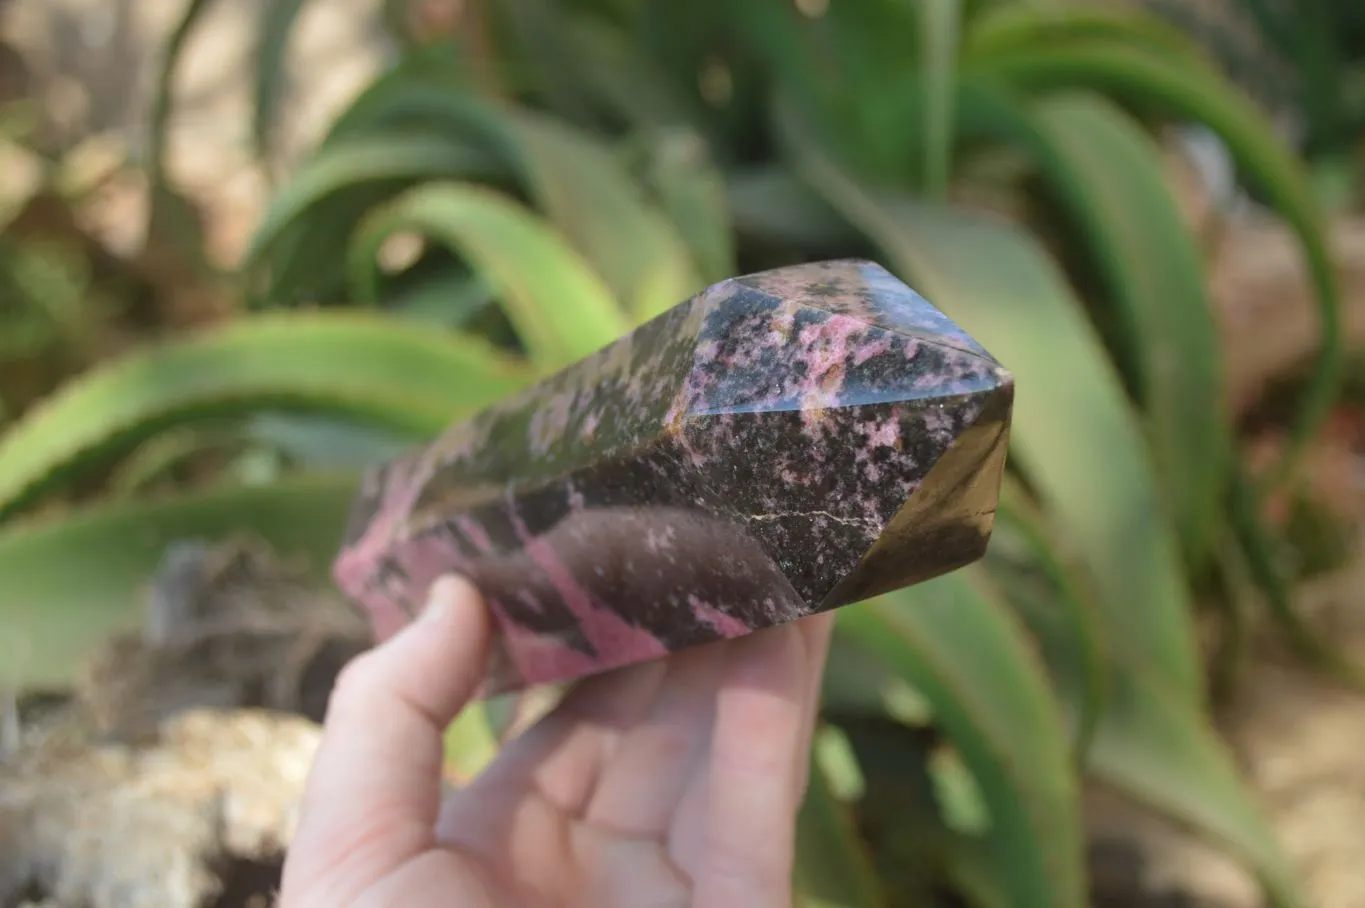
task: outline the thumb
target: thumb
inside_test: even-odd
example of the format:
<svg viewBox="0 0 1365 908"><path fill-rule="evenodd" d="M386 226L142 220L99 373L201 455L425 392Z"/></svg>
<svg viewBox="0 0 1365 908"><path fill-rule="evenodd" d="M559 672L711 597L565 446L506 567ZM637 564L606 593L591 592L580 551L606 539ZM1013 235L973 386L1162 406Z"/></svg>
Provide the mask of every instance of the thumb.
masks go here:
<svg viewBox="0 0 1365 908"><path fill-rule="evenodd" d="M329 702L323 735L312 769L282 881L282 897L306 887L310 896L321 887L333 904L342 904L434 844L433 829L440 803L444 731L471 697L483 677L492 625L479 593L468 581L451 575L433 583L426 606L417 620L384 643L354 659L340 672Z"/></svg>

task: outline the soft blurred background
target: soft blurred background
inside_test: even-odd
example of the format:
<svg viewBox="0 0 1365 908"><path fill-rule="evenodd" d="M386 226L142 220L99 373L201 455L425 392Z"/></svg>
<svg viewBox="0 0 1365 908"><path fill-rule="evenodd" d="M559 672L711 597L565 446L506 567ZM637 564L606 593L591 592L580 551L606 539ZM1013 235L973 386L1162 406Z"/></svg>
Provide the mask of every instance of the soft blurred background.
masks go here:
<svg viewBox="0 0 1365 908"><path fill-rule="evenodd" d="M801 828L797 881L803 905L855 908L1230 908L1365 905L1365 370L1365 5L1338 0L0 0L0 906L267 905L331 679L366 637L325 579L359 469L587 353L709 283L740 272L843 255L880 260L981 340L1018 378L1010 469L991 552L981 565L841 613ZM543 702L525 699L470 709L449 734L451 778L473 774Z"/></svg>

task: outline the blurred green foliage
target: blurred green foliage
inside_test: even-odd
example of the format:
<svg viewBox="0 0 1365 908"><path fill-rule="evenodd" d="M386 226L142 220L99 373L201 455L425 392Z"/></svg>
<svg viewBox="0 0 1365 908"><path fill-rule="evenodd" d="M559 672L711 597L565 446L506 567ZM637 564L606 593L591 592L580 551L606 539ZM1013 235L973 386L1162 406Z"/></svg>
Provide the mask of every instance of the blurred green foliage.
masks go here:
<svg viewBox="0 0 1365 908"><path fill-rule="evenodd" d="M1217 60L1230 76L1267 105L1291 118L1295 142L1309 160L1318 163L1351 154L1365 125L1365 8L1352 0L1229 0L1213 3L1194 4L1173 0L1145 0L1148 6L1193 36Z"/></svg>
<svg viewBox="0 0 1365 908"><path fill-rule="evenodd" d="M62 221L84 191L75 154L44 154L36 135L38 119L32 107L19 101L0 103L0 256L0 425L66 375L90 365L98 356L102 337L115 303L98 285L104 277L83 248L78 232Z"/></svg>
<svg viewBox="0 0 1365 908"><path fill-rule="evenodd" d="M1267 120L1185 33L1143 9L1017 0L744 0L507 0L497 3L389 0L386 16L402 51L279 187L241 270L243 312L224 327L151 347L76 377L0 435L0 617L26 626L36 651L29 675L48 679L135 606L138 588L169 540L250 530L325 569L334 551L358 468L601 346L716 279L782 264L856 254L884 262L966 328L1015 373L1018 389L1010 468L991 551L982 565L842 611L825 687L825 725L801 822L798 882L808 905L1084 906L1089 903L1079 799L1083 780L1097 779L1206 834L1249 867L1276 906L1299 903L1286 861L1207 718L1206 670L1193 631L1197 601L1230 599L1250 576L1300 650L1352 682L1360 675L1296 616L1286 571L1260 518L1262 497L1295 481L1299 458L1334 403L1341 372L1336 286L1304 169ZM1200 255L1162 166L1161 129L1191 122L1217 134L1245 180L1295 232L1314 288L1323 339L1282 459L1265 476L1249 476L1223 396L1221 356ZM269 157L289 31L304 2L288 0L261 20L254 142ZM143 493L170 463L226 440L254 464L168 497ZM113 471L129 481L65 509L63 495ZM208 0L196 0L171 45L166 74ZM486 730L462 719L473 738L451 752L487 759ZM162 90L156 128L172 113Z"/></svg>

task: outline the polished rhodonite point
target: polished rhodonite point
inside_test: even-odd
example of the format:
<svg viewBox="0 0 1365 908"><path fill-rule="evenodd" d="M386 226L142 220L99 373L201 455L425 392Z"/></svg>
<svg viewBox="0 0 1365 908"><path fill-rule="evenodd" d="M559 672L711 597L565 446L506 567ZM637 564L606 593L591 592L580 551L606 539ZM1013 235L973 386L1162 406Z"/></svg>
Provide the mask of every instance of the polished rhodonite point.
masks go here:
<svg viewBox="0 0 1365 908"><path fill-rule="evenodd" d="M877 264L836 261L778 269L717 283L595 354L452 428L426 448L370 472L355 506L334 576L378 625L391 627L419 609L430 582L445 572L463 573L479 586L496 620L498 646L483 693L570 679L791 620L928 579L979 559L990 536L1005 456L1013 393L1012 378L993 357L935 308Z"/></svg>

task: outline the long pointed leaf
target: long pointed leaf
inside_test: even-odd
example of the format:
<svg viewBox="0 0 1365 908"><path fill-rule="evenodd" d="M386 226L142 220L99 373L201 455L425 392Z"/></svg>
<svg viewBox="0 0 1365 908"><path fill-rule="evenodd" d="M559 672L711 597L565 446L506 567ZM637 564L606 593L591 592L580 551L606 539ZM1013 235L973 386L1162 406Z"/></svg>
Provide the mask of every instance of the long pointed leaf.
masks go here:
<svg viewBox="0 0 1365 908"><path fill-rule="evenodd" d="M1013 904L1073 908L1085 905L1078 799L1060 713L1048 687L1043 669L1030 649L1023 630L993 597L977 572L966 570L846 609L839 615L839 630L903 676L932 703L936 720L952 738L982 792L990 818L985 842L1000 870L1001 881Z"/></svg>
<svg viewBox="0 0 1365 908"><path fill-rule="evenodd" d="M685 244L662 215L650 205L611 150L590 134L541 114L493 104L401 70L373 86L336 124L327 142L348 142L358 136L382 137L394 130L411 130L414 124L480 150L512 174L534 203L606 281L617 298L634 313L660 309L660 298L675 303L702 288Z"/></svg>
<svg viewBox="0 0 1365 908"><path fill-rule="evenodd" d="M570 364L622 336L630 327L605 284L556 233L511 199L492 191L465 184L433 184L413 189L371 215L358 232L350 253L351 273L363 276L369 273L377 251L387 237L398 231L416 231L438 240L463 254L497 295L533 361L546 370Z"/></svg>
<svg viewBox="0 0 1365 908"><path fill-rule="evenodd" d="M648 183L690 249L701 279L710 285L736 275L736 250L723 176L714 165L700 136L687 129L662 130L648 142L646 169Z"/></svg>
<svg viewBox="0 0 1365 908"><path fill-rule="evenodd" d="M1089 246L1117 308L1123 336L1131 340L1121 353L1144 408L1167 505L1175 517L1189 563L1198 566L1209 552L1228 484L1233 432L1224 393L1218 336L1197 247L1169 191L1156 147L1122 111L1087 93L1050 95L1027 106L1012 117L1018 135L1035 151L1050 183L1076 223L1079 241Z"/></svg>
<svg viewBox="0 0 1365 908"><path fill-rule="evenodd" d="M1000 54L1089 40L1108 39L1130 46L1139 45L1150 52L1167 55L1173 63L1183 63L1202 54L1199 45L1177 28L1140 7L1130 8L1118 5L1085 5L1080 3L1044 4L1010 2L1000 4L973 17L964 37L963 55L968 64Z"/></svg>
<svg viewBox="0 0 1365 908"><path fill-rule="evenodd" d="M291 228L318 206L355 187L404 181L461 177L478 179L505 175L506 170L484 151L458 139L445 136L388 134L384 136L357 136L324 147L300 169L272 201L253 238L243 267L250 268Z"/></svg>
<svg viewBox="0 0 1365 908"><path fill-rule="evenodd" d="M459 139L415 132L372 137L359 136L325 146L294 175L273 199L252 240L242 266L251 278L266 278L257 289L269 305L317 302L314 295L341 288L338 251L365 212L405 187L422 180L459 178L490 182L506 181L507 168L485 150ZM375 304L374 298L355 301Z"/></svg>
<svg viewBox="0 0 1365 908"><path fill-rule="evenodd" d="M1339 287L1327 248L1322 222L1300 167L1261 113L1211 70L1189 65L1174 67L1168 60L1137 48L1104 42L1082 44L999 55L979 67L980 72L1025 89L1049 89L1067 87L1099 88L1125 96L1141 104L1158 104L1169 113L1203 124L1219 136L1243 173L1260 189L1298 235L1315 291L1321 327L1321 343L1284 455L1269 479L1272 485L1289 478L1298 466L1308 441L1320 430L1339 392L1344 365L1339 310Z"/></svg>
<svg viewBox="0 0 1365 908"><path fill-rule="evenodd" d="M1111 703L1114 713L1101 725L1091 752L1091 769L1097 776L1141 802L1211 836L1255 871L1275 907L1285 908L1302 905L1293 874L1272 833L1268 820L1240 780L1236 765L1208 723L1183 695L1168 688L1154 674L1138 670L1120 670Z"/></svg>
<svg viewBox="0 0 1365 908"><path fill-rule="evenodd" d="M1105 711L1109 690L1109 642L1105 639L1099 607L1093 594L1093 585L1079 564L1068 558L1051 528L1012 476L1005 476L997 509L996 525L985 564L1038 642L1043 656L1058 687L1071 693L1075 747L1078 765L1083 765ZM1022 570L1036 576L1018 576ZM1042 586L1041 595L1034 594L1037 586Z"/></svg>
<svg viewBox="0 0 1365 908"><path fill-rule="evenodd" d="M920 206L886 192L873 195L837 170L808 143L800 152L803 171L822 195L882 247L892 265L1004 362L1017 378L1011 450L1092 571L1104 608L1106 637L1125 636L1181 691L1197 702L1202 696L1202 681L1177 545L1161 503L1145 442L1113 368L1060 273L1035 240L1008 225L948 208Z"/></svg>
<svg viewBox="0 0 1365 908"><path fill-rule="evenodd" d="M795 99L825 143L860 173L894 184L907 183L909 175L924 168L909 168L927 142L941 146L951 122L952 80L957 38L956 0L934 0L930 3L872 2L828 4L821 16L804 16L791 0L751 0L727 5L736 44L757 56L764 77L780 94ZM926 101L938 123L927 123L920 110ZM919 61L907 53L907 46L919 45Z"/></svg>
<svg viewBox="0 0 1365 908"><path fill-rule="evenodd" d="M1293 905L1295 885L1267 821L1240 779L1222 744L1194 703L1162 680L1159 667L1145 661L1126 638L1104 640L1104 710L1084 754L1086 770L1147 805L1208 835L1256 873L1278 905ZM1086 608L1090 585L1082 566L1061 550L1051 529L1040 524L1024 528L1022 559L1041 566L1042 583L1034 583L1012 570L999 571L1002 591L1029 616L1029 623L1050 663L1058 652L1073 647L1074 630L1061 621L1039 621L1036 599L1051 600L1052 611L1071 616ZM1084 672L1053 671L1060 694L1067 700L1084 704L1091 696ZM1019 528L1017 507L1002 500L1001 518L993 540L1005 541ZM988 554L989 565L998 570L998 552Z"/></svg>
<svg viewBox="0 0 1365 908"><path fill-rule="evenodd" d="M272 409L334 414L421 438L437 433L450 421L518 389L529 380L529 371L481 342L421 326L367 315L260 315L132 354L76 379L0 435L0 520L71 475L109 460L161 430L182 421Z"/></svg>
<svg viewBox="0 0 1365 908"><path fill-rule="evenodd" d="M641 321L653 316L703 288L685 243L660 213L645 201L642 190L631 182L621 164L588 137L554 121L527 113L516 118L511 124L535 198L562 233L581 251L612 288L617 298Z"/></svg>

